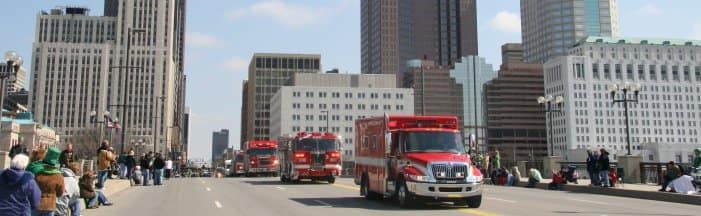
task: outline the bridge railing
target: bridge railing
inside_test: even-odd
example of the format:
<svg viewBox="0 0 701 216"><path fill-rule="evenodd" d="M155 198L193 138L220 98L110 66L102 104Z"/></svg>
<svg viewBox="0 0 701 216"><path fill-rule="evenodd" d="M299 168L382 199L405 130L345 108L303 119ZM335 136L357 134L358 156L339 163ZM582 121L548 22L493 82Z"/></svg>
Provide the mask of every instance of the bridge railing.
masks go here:
<svg viewBox="0 0 701 216"><path fill-rule="evenodd" d="M645 184L662 184L663 179L664 175L667 170L666 163L640 163L641 177L641 182ZM692 165L688 163L679 163L679 165L686 169Z"/></svg>

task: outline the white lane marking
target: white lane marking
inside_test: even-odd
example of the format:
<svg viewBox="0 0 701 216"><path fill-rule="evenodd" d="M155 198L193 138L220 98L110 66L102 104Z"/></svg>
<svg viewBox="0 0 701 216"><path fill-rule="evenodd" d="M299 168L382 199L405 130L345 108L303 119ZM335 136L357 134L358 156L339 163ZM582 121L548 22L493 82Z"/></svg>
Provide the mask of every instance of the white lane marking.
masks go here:
<svg viewBox="0 0 701 216"><path fill-rule="evenodd" d="M275 187L280 190L287 190L284 188L279 186Z"/></svg>
<svg viewBox="0 0 701 216"><path fill-rule="evenodd" d="M569 200L582 202L595 204L602 205L608 205L608 203L595 201L585 200L580 199L568 198Z"/></svg>
<svg viewBox="0 0 701 216"><path fill-rule="evenodd" d="M218 208L222 208L222 206L220 202L215 200L214 202L216 207Z"/></svg>
<svg viewBox="0 0 701 216"><path fill-rule="evenodd" d="M210 191L212 190L208 187L206 187L207 192L208 191Z"/></svg>
<svg viewBox="0 0 701 216"><path fill-rule="evenodd" d="M325 206L326 207L331 207L331 206L330 204L320 200L314 200L315 202Z"/></svg>
<svg viewBox="0 0 701 216"><path fill-rule="evenodd" d="M205 184L205 181L203 180L200 181L202 182L200 183Z"/></svg>
<svg viewBox="0 0 701 216"><path fill-rule="evenodd" d="M491 197L485 197L485 199L500 201L510 203L517 203L516 201L503 199Z"/></svg>

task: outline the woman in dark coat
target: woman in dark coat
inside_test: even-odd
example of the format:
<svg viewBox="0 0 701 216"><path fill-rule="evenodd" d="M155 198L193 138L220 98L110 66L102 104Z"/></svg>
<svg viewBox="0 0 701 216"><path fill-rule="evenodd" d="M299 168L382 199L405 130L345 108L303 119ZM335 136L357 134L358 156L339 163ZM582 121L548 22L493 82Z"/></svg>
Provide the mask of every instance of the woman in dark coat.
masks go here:
<svg viewBox="0 0 701 216"><path fill-rule="evenodd" d="M610 187L609 176L610 162L609 158L609 154L607 150L603 148L600 149L601 154L598 161L598 163L600 172L599 173L601 184L604 187Z"/></svg>

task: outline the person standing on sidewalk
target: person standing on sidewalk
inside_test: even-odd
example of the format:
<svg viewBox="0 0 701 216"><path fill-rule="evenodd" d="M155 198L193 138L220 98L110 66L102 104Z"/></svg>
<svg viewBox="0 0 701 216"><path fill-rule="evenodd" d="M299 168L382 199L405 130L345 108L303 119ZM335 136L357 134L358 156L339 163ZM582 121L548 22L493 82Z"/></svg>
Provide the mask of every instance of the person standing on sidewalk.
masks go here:
<svg viewBox="0 0 701 216"><path fill-rule="evenodd" d="M56 209L56 204L57 198L61 197L65 190L64 181L60 169L59 159L61 152L58 148L51 147L47 149L46 154L43 160L35 162L30 165L30 170L34 171L36 181L42 193L38 207L32 215L47 216L53 216Z"/></svg>
<svg viewBox="0 0 701 216"><path fill-rule="evenodd" d="M173 162L169 157L169 159L165 161L165 176L166 180L169 180L172 174L173 168Z"/></svg>
<svg viewBox="0 0 701 216"><path fill-rule="evenodd" d="M156 157L153 164L155 172L154 173L154 185L162 185L163 171L163 170L165 166L165 162L162 155L159 152L156 156Z"/></svg>
<svg viewBox="0 0 701 216"><path fill-rule="evenodd" d="M24 170L28 165L29 161L29 157L23 153L19 153L12 158L12 159L10 168L0 171L0 216L30 216L32 211L38 207L40 202L41 192L35 180L33 174Z"/></svg>
<svg viewBox="0 0 701 216"><path fill-rule="evenodd" d="M130 149L127 156L126 157L126 162L127 172L126 177L129 178L131 177L132 173L133 172L136 165L135 153L133 149Z"/></svg>
<svg viewBox="0 0 701 216"><path fill-rule="evenodd" d="M73 151L73 145L70 143L68 143L65 150L62 151L60 157L59 161L62 168L67 168L70 163L78 161L77 160L77 158Z"/></svg>
<svg viewBox="0 0 701 216"><path fill-rule="evenodd" d="M609 176L610 163L608 151L604 148L600 149L601 154L598 161L599 169L600 170L599 175L602 187L610 187Z"/></svg>
<svg viewBox="0 0 701 216"><path fill-rule="evenodd" d="M112 151L110 151L109 143L105 141L102 145L106 147L106 149L101 149L98 155L98 174L97 178L98 182L96 186L98 190L99 189L103 189L106 181L110 172L111 165L116 161L116 157Z"/></svg>
<svg viewBox="0 0 701 216"><path fill-rule="evenodd" d="M127 172L128 170L126 165L126 161L127 153L125 152L121 152L118 156L117 158L119 178L121 179L125 179L127 176Z"/></svg>
<svg viewBox="0 0 701 216"><path fill-rule="evenodd" d="M598 161L598 151L595 151L587 150L587 157L586 159L587 171L589 175L590 181L590 185L594 186L599 185L599 177L598 179L599 174L599 170L597 165Z"/></svg>
<svg viewBox="0 0 701 216"><path fill-rule="evenodd" d="M151 161L150 156L149 158L150 153L148 154L143 154L140 161L140 166L142 170L143 182L143 186L147 186L149 185L149 181L151 165Z"/></svg>

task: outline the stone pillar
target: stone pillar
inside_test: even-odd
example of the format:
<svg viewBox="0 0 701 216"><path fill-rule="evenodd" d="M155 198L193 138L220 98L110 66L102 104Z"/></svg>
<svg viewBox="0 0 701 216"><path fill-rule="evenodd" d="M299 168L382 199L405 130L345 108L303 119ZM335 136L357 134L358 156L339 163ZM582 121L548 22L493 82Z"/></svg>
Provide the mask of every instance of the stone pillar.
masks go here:
<svg viewBox="0 0 701 216"><path fill-rule="evenodd" d="M618 161L617 169L619 168L623 168L623 177L624 183L635 183L633 184L641 183L641 178L640 180L641 175L640 164L642 161L642 156L638 155L622 155L617 157Z"/></svg>
<svg viewBox="0 0 701 216"><path fill-rule="evenodd" d="M6 169L10 167L11 160L9 154L9 152L5 151L0 151L0 169L2 170Z"/></svg>
<svg viewBox="0 0 701 216"><path fill-rule="evenodd" d="M527 161L518 161L517 163L518 169L522 177L528 176L526 175L528 174L526 169Z"/></svg>
<svg viewBox="0 0 701 216"><path fill-rule="evenodd" d="M543 158L543 170L540 171L544 178L552 178L552 170L560 170L560 166L559 162L563 161L562 160L562 157L558 156L549 156Z"/></svg>

